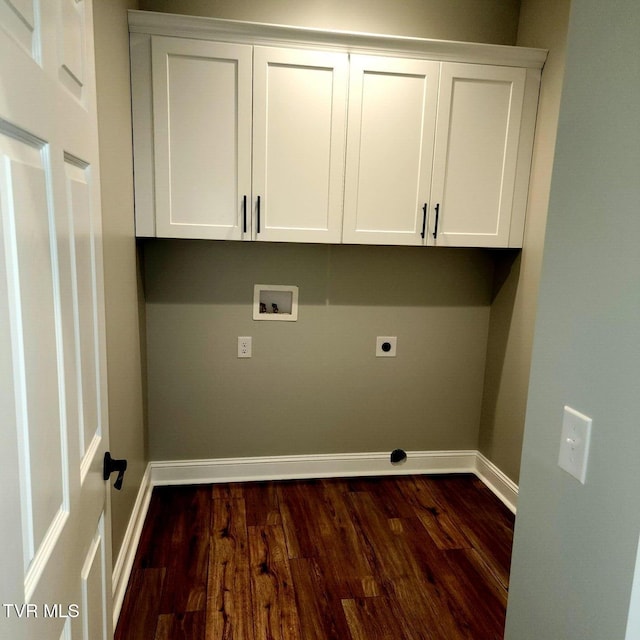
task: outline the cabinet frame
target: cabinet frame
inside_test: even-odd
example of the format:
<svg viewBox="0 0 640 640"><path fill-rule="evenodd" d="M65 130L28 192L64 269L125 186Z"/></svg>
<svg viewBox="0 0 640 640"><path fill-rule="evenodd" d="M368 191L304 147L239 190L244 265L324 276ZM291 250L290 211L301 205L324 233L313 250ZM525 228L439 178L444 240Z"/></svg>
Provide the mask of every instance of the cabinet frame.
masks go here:
<svg viewBox="0 0 640 640"><path fill-rule="evenodd" d="M156 172L154 167L153 110L151 88L151 36L164 36L260 46L332 52L344 54L410 58L418 60L518 67L525 70L524 99L513 196L513 208L508 237L500 246L518 247L522 244L540 76L547 54L545 50L519 47L440 41L426 39L330 31L187 16L182 16L129 10L135 167L135 199L136 233L138 237L159 237L155 222ZM248 220L255 215L256 194L251 193ZM428 221L431 227L434 222L434 202L429 202ZM323 242L350 242L348 238L327 237ZM243 239L256 239L254 217L251 234L243 234ZM304 241L293 236L285 241ZM432 244L427 231L426 245Z"/></svg>

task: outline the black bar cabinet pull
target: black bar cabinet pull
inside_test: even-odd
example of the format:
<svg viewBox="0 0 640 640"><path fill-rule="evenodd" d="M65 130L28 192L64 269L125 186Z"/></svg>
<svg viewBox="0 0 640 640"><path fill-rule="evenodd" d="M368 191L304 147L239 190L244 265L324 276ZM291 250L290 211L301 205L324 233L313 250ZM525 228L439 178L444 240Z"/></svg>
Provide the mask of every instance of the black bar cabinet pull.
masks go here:
<svg viewBox="0 0 640 640"><path fill-rule="evenodd" d="M257 233L261 233L261 225L260 212L261 202L261 198L258 194L257 199Z"/></svg>
<svg viewBox="0 0 640 640"><path fill-rule="evenodd" d="M103 478L105 481L109 479L112 473L118 472L117 478L114 484L114 489L121 490L123 482L124 474L127 468L127 460L123 459L117 460L112 458L109 451L105 452L103 467Z"/></svg>
<svg viewBox="0 0 640 640"><path fill-rule="evenodd" d="M421 238L424 239L425 237L426 229L427 213L428 203L425 203L423 207L423 217L421 234Z"/></svg>
<svg viewBox="0 0 640 640"><path fill-rule="evenodd" d="M243 200L243 233L247 233L247 197L248 196L244 195Z"/></svg>
<svg viewBox="0 0 640 640"><path fill-rule="evenodd" d="M438 202L435 207L435 224L434 228L433 237L435 239L437 239L438 226L439 216L439 208L440 206Z"/></svg>

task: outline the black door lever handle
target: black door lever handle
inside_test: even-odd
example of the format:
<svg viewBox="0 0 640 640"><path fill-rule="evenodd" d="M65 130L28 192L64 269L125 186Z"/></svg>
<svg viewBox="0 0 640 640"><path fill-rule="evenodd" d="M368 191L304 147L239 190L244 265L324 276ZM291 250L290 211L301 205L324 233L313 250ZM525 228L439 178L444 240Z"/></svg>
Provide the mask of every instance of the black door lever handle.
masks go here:
<svg viewBox="0 0 640 640"><path fill-rule="evenodd" d="M105 452L103 470L103 478L105 481L109 479L112 473L118 472L117 478L114 484L114 489L121 490L123 482L124 474L127 468L127 459L122 459L118 460L112 458L109 451Z"/></svg>

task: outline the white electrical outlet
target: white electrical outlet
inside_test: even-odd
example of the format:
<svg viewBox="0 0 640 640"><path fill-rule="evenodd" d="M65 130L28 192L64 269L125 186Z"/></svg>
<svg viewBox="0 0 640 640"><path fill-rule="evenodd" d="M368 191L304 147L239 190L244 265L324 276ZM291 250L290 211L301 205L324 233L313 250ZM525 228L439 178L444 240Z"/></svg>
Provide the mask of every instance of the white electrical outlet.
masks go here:
<svg viewBox="0 0 640 640"><path fill-rule="evenodd" d="M244 336L246 337L238 337L237 350L237 358L252 358L252 337Z"/></svg>
<svg viewBox="0 0 640 640"><path fill-rule="evenodd" d="M396 357L397 337L381 336L376 337L376 357Z"/></svg>
<svg viewBox="0 0 640 640"><path fill-rule="evenodd" d="M590 441L592 419L565 405L564 409L559 458L558 462L559 466L584 484L586 479L586 472Z"/></svg>

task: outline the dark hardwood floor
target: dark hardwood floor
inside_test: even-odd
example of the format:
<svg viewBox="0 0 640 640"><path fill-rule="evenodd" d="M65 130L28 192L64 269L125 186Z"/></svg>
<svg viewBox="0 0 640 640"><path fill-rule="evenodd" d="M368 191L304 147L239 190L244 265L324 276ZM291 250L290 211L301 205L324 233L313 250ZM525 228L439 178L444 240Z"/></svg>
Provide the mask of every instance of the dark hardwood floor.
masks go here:
<svg viewBox="0 0 640 640"><path fill-rule="evenodd" d="M502 639L503 633L514 517L480 481L470 475L414 476L249 483L155 488L116 632L116 640L413 640Z"/></svg>

